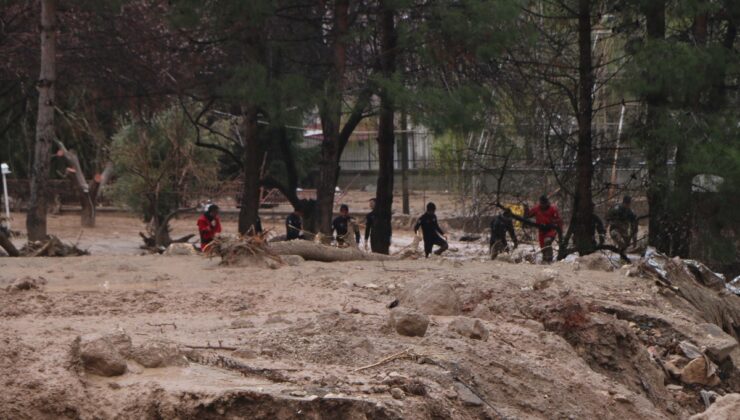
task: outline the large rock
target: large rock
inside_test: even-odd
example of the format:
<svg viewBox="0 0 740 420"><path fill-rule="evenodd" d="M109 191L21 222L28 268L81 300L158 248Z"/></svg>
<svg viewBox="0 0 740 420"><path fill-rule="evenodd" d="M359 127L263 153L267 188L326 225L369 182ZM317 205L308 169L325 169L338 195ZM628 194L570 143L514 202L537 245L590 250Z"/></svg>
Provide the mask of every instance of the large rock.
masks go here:
<svg viewBox="0 0 740 420"><path fill-rule="evenodd" d="M539 291L548 288L555 279L558 278L559 274L555 269L546 268L540 272L535 275L535 280L532 287L535 290Z"/></svg>
<svg viewBox="0 0 740 420"><path fill-rule="evenodd" d="M429 324L429 317L416 311L410 309L397 307L392 310L390 314L390 324L395 329L398 334L406 336L424 336Z"/></svg>
<svg viewBox="0 0 740 420"><path fill-rule="evenodd" d="M738 343L736 339L723 331L719 326L709 323L699 325L703 333L702 339L697 340L699 345L706 348L706 352L714 360L720 362L727 358L738 347Z"/></svg>
<svg viewBox="0 0 740 420"><path fill-rule="evenodd" d="M458 317L449 324L448 329L459 334L460 335L468 338L487 341L489 334L488 330L479 319L474 319L466 317Z"/></svg>
<svg viewBox="0 0 740 420"><path fill-rule="evenodd" d="M576 260L580 267L590 270L597 271L605 271L610 272L619 267L619 264L614 262L609 256L602 252L595 252L584 256L579 256Z"/></svg>
<svg viewBox="0 0 740 420"><path fill-rule="evenodd" d="M461 305L459 296L451 286L443 281L432 281L430 282L422 282L410 283L403 292L400 297L401 302L409 306L414 307L426 315L458 315L461 311Z"/></svg>
<svg viewBox="0 0 740 420"><path fill-rule="evenodd" d="M720 397L705 411L690 417L690 420L737 420L740 416L740 394L736 393L732 393Z"/></svg>
<svg viewBox="0 0 740 420"><path fill-rule="evenodd" d="M153 368L171 366L186 366L188 363L183 353L177 344L166 341L151 341L136 347L132 350L131 357L138 363L147 368Z"/></svg>
<svg viewBox="0 0 740 420"><path fill-rule="evenodd" d="M483 401L466 386L459 382L455 382L454 384L458 399L466 406L479 406L483 405Z"/></svg>
<svg viewBox="0 0 740 420"><path fill-rule="evenodd" d="M78 337L73 343L72 350L73 354L77 356L85 370L91 373L103 376L112 376L121 375L126 372L126 358L131 354L132 346L130 337L122 331L106 334L91 334Z"/></svg>

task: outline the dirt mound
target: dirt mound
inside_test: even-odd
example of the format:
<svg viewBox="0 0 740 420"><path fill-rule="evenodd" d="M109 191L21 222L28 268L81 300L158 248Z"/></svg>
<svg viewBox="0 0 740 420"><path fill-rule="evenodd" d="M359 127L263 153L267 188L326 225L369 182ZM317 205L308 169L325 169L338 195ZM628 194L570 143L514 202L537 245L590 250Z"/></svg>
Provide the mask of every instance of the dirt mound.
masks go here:
<svg viewBox="0 0 740 420"><path fill-rule="evenodd" d="M637 394L645 395L657 406L666 409L667 394L664 385L665 377L661 368L652 358L630 327L628 323L598 312L594 312L594 308L576 297L567 294L559 299L547 305L539 311L538 316L547 330L555 332L571 344L579 355L585 360L592 369L618 381Z"/></svg>

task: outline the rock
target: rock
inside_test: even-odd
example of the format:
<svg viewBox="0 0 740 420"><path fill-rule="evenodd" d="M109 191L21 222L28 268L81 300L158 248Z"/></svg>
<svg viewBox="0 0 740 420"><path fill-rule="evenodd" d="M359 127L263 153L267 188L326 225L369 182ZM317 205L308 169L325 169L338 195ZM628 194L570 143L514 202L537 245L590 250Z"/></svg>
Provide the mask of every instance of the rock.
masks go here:
<svg viewBox="0 0 740 420"><path fill-rule="evenodd" d="M680 385L670 384L665 387L670 391L681 391L683 390L683 386Z"/></svg>
<svg viewBox="0 0 740 420"><path fill-rule="evenodd" d="M690 417L690 420L736 420L740 411L740 394L736 393L732 393L717 398L714 404L713 404L705 411Z"/></svg>
<svg viewBox="0 0 740 420"><path fill-rule="evenodd" d="M479 406L483 405L483 401L476 395L465 385L459 382L455 382L454 384L458 399L466 406Z"/></svg>
<svg viewBox="0 0 740 420"><path fill-rule="evenodd" d="M305 397L307 394L307 392L303 390L295 390L290 392L290 395L296 397Z"/></svg>
<svg viewBox="0 0 740 420"><path fill-rule="evenodd" d="M405 394L403 390L399 388L395 387L390 389L390 393L394 399L401 400L405 398Z"/></svg>
<svg viewBox="0 0 740 420"><path fill-rule="evenodd" d="M704 385L715 386L719 384L719 379L713 374L708 374L708 369L705 357L699 357L692 360L682 369L680 377L681 381L687 384L700 384Z"/></svg>
<svg viewBox="0 0 740 420"><path fill-rule="evenodd" d="M470 313L470 317L489 321L493 319L493 314L487 306L482 304L478 304Z"/></svg>
<svg viewBox="0 0 740 420"><path fill-rule="evenodd" d="M369 289L378 289L380 286L374 283L369 283L367 284L366 284L362 287Z"/></svg>
<svg viewBox="0 0 740 420"><path fill-rule="evenodd" d="M698 342L699 346L705 347L708 355L715 361L720 362L724 360L738 347L738 343L736 339L723 331L719 326L710 323L700 324L699 326L704 333L703 338L705 340Z"/></svg>
<svg viewBox="0 0 740 420"><path fill-rule="evenodd" d="M150 341L134 348L131 353L131 358L143 366L149 368L154 368L172 366L187 366L188 362L177 344L167 341Z"/></svg>
<svg viewBox="0 0 740 420"><path fill-rule="evenodd" d="M615 270L615 265L609 257L605 253L599 252L595 252L584 256L579 256L576 261L579 263L580 267L590 270L597 271L605 271L610 272Z"/></svg>
<svg viewBox="0 0 740 420"><path fill-rule="evenodd" d="M9 286L6 289L6 291L11 292L16 292L33 290L37 290L42 288L42 286L47 284L47 280L42 277L37 278L33 278L28 276L23 276L25 277L18 278L11 282Z"/></svg>
<svg viewBox="0 0 740 420"><path fill-rule="evenodd" d="M466 317L458 317L449 324L448 329L464 337L486 341L489 336L489 332L483 323L478 319L474 319Z"/></svg>
<svg viewBox="0 0 740 420"><path fill-rule="evenodd" d="M535 275L535 280L532 287L535 290L543 290L549 287L554 280L558 277L559 273L555 270L548 268L543 270Z"/></svg>
<svg viewBox="0 0 740 420"><path fill-rule="evenodd" d="M235 329L248 328L252 328L255 326L253 322L252 321L247 319L241 318L242 319L237 319L232 321L230 328Z"/></svg>
<svg viewBox="0 0 740 420"><path fill-rule="evenodd" d="M459 296L455 291L448 283L439 280L430 282L417 282L409 283L400 297L401 302L417 309L421 312L427 315L458 315L461 311L461 305Z"/></svg>
<svg viewBox="0 0 740 420"><path fill-rule="evenodd" d="M131 354L132 348L130 337L122 331L108 334L90 334L79 337L73 342L72 351L79 359L82 365L88 372L102 376L114 376L121 375L126 372L126 358Z"/></svg>
<svg viewBox="0 0 740 420"><path fill-rule="evenodd" d="M622 403L629 403L633 402L626 396L621 394L617 394L613 397L615 401Z"/></svg>
<svg viewBox="0 0 740 420"><path fill-rule="evenodd" d="M281 255L280 257L282 261L288 265L289 266L297 266L301 264L305 261L304 258L298 255Z"/></svg>
<svg viewBox="0 0 740 420"><path fill-rule="evenodd" d="M429 324L429 317L417 311L401 307L397 307L392 310L390 314L390 324L395 329L398 334L406 336L417 336L421 337L425 335L427 329Z"/></svg>

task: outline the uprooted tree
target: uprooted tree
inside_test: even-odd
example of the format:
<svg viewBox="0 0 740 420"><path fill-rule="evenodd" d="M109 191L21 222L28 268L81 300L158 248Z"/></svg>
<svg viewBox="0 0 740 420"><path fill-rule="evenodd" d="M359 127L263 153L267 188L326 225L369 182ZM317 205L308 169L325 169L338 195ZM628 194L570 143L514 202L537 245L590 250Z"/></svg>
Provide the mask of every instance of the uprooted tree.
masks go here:
<svg viewBox="0 0 740 420"><path fill-rule="evenodd" d="M119 132L114 136L111 155L117 172L121 174L115 185L116 196L123 204L140 213L148 224L147 235L141 234L147 247L163 248L174 242L183 242L188 240L193 234L174 240L170 236L169 222L177 214L190 209L184 201L185 193L196 184L202 188L216 181L217 171L217 163L215 155L212 151L196 147L193 131L181 108L177 106L173 107L150 118L131 121L123 125Z"/></svg>

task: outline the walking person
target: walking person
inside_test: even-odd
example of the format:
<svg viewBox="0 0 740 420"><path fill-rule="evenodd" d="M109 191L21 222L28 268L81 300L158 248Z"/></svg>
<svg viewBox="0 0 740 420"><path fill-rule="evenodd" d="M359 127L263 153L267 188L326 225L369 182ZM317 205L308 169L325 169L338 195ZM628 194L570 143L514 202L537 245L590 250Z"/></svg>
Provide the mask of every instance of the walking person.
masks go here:
<svg viewBox="0 0 740 420"><path fill-rule="evenodd" d="M518 248L518 240L514 228L511 209L506 208L503 212L495 217L492 221L490 226L491 232L489 247L491 260L494 260L499 254L507 249L508 243L507 245L506 234L508 233L514 244L512 249Z"/></svg>
<svg viewBox="0 0 740 420"><path fill-rule="evenodd" d="M547 263L551 263L553 259L553 247L552 245L558 234L558 231L562 231L562 220L556 206L551 204L547 196L543 194L539 199L539 204L533 208L525 212L525 218L535 218L535 222L538 224L539 232L538 238L543 258L543 262Z"/></svg>
<svg viewBox="0 0 740 420"><path fill-rule="evenodd" d="M372 197L369 201L370 212L366 215L365 220L364 245L366 252L370 246L370 240L376 216L375 211L375 207L376 199Z"/></svg>
<svg viewBox="0 0 740 420"><path fill-rule="evenodd" d="M349 207L345 204L340 205L340 215L335 218L332 223L332 233L336 232L336 237L335 237L338 247L346 246L351 239L348 239L350 226L354 232L355 242L359 246L361 236L359 229L353 218L349 214Z"/></svg>
<svg viewBox="0 0 740 420"><path fill-rule="evenodd" d="M207 245L211 243L222 230L219 212L219 207L215 204L209 204L206 208L204 212L197 221L197 225L200 237L200 248L203 252L207 247Z"/></svg>
<svg viewBox="0 0 740 420"><path fill-rule="evenodd" d="M637 218L635 214L631 209L631 197L627 195L623 197L622 203L613 206L608 212L606 218L609 228L609 234L616 247L621 251L625 251L631 244L634 246L636 241L638 226Z"/></svg>
<svg viewBox="0 0 740 420"><path fill-rule="evenodd" d="M295 208L293 212L286 218L286 240L303 239L304 237L302 227L302 220L303 212L301 208Z"/></svg>
<svg viewBox="0 0 740 420"><path fill-rule="evenodd" d="M435 214L436 210L436 206L433 202L429 202L426 207L426 211L418 220L414 228L416 234L421 227L424 243L425 257L429 257L434 245L440 247L433 254L440 255L449 248L447 238L439 225Z"/></svg>

